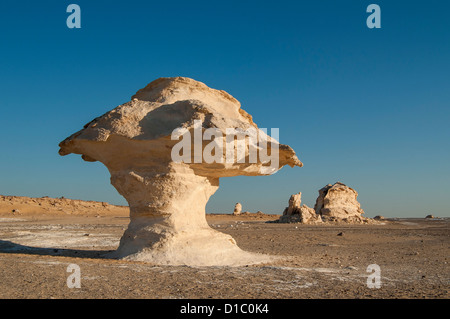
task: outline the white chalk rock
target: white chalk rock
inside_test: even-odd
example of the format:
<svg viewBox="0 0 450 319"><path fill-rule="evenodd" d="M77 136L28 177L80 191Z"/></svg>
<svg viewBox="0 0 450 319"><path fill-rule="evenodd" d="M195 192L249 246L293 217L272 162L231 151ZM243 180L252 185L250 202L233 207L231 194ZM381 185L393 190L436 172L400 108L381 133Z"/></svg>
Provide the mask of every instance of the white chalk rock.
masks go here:
<svg viewBox="0 0 450 319"><path fill-rule="evenodd" d="M235 205L233 215L240 215L242 211L242 204L238 203L235 203L237 204Z"/></svg>
<svg viewBox="0 0 450 319"><path fill-rule="evenodd" d="M301 205L301 191L297 194L292 194L289 200L289 205L284 211L282 216L280 217L279 222L285 223L289 223L296 222L307 224L314 224L322 222L321 216L316 214L315 209L311 208L306 205Z"/></svg>
<svg viewBox="0 0 450 319"><path fill-rule="evenodd" d="M241 109L238 101L226 92L209 88L204 84L188 78L176 77L157 79L135 94L131 101L119 106L85 125L83 129L60 143L60 155L81 154L85 161L100 161L107 167L111 175L111 183L128 202L130 207L130 222L113 257L163 264L200 266L217 265L240 265L264 262L270 260L270 256L242 251L231 236L209 228L205 216L205 206L210 197L219 188L219 178L240 175L254 176L271 174L284 166L303 166L289 146L280 144L258 128L250 115ZM261 139L256 142L253 138L240 152L236 150L235 160L229 162L225 160L229 145L226 132L229 128L258 134ZM187 132L195 139L195 134L206 134L209 128L209 140L204 138L200 145L194 143L191 149L184 147L173 152ZM252 158L254 152L264 150L264 141L269 145L267 155L278 148L278 158L270 161ZM227 149L223 154L211 151L213 137L210 133L214 133L214 143ZM202 159L203 153L214 154L215 161ZM174 155L183 155L183 161L174 160Z"/></svg>
<svg viewBox="0 0 450 319"><path fill-rule="evenodd" d="M317 214L321 215L323 219L331 220L329 219L340 220L347 219L351 221L359 221L364 213L360 206L360 204L357 200L358 193L353 189L340 182L338 182L333 185L329 184L319 190L319 194L314 208Z"/></svg>

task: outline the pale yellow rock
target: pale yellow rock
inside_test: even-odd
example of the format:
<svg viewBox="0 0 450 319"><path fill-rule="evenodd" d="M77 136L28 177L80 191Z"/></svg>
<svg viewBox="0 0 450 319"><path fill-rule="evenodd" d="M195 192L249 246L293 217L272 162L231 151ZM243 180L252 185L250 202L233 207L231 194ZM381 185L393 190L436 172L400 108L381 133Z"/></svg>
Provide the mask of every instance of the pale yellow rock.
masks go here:
<svg viewBox="0 0 450 319"><path fill-rule="evenodd" d="M301 217L301 222L307 224L314 224L321 223L322 219L320 215L317 215L314 209L309 207L306 205L302 205L299 210L299 214Z"/></svg>
<svg viewBox="0 0 450 319"><path fill-rule="evenodd" d="M260 144L246 145L243 162L196 163L194 148L188 156L192 159L191 163L177 162L172 159L172 148L180 141L172 139L172 131L181 127L194 136L197 123L201 123L201 133L211 127L225 135L227 128L244 130L253 129L265 136L257 127L250 115L240 108L240 103L226 92L209 88L204 84L188 78L177 77L173 78L161 78L152 82L133 96L131 101L119 106L85 125L83 129L60 143L60 155L66 155L71 153L80 154L85 161L100 161L107 167L111 175L111 183L128 202L130 207L130 223L121 240L119 249L111 256L162 264L202 266L215 265L240 265L264 262L271 260L270 256L242 251L232 237L210 228L205 220L205 206L209 198L219 188L219 178L240 175L255 176L273 174L273 164L259 160L253 163L249 161L251 151L260 150ZM303 166L289 146L280 144L269 136L265 135L266 139L279 149L278 169L284 166ZM205 149L211 141L205 141L200 148Z"/></svg>
<svg viewBox="0 0 450 319"><path fill-rule="evenodd" d="M297 193L299 194L292 194L289 200L289 205L286 213L287 215L291 215L297 212L297 211L301 206L301 192Z"/></svg>

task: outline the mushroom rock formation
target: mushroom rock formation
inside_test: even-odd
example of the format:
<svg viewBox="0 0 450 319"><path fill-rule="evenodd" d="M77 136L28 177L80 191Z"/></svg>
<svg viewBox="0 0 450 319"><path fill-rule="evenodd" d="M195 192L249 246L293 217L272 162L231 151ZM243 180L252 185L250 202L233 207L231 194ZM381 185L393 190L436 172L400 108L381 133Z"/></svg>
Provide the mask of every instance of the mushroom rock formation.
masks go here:
<svg viewBox="0 0 450 319"><path fill-rule="evenodd" d="M351 222L361 222L367 219L361 216L365 212L360 208L360 204L357 200L358 193L353 189L340 182L337 182L333 185L329 184L319 190L319 195L316 201L315 207L314 207L316 214L321 215L324 220L329 221L338 221L343 220Z"/></svg>
<svg viewBox="0 0 450 319"><path fill-rule="evenodd" d="M160 264L203 266L214 265L239 265L263 262L270 260L269 256L242 251L232 237L212 229L206 222L205 207L208 199L219 188L219 177L269 175L286 165L293 167L302 166L291 147L281 144L257 127L250 115L240 108L240 103L226 92L209 88L203 83L183 77L157 79L136 93L129 102L119 106L85 125L83 129L72 135L60 143L59 155L80 154L85 161L99 161L107 167L111 175L111 183L130 205L130 223L122 237L118 248L110 257L150 262ZM250 132L243 152L236 151L234 161L222 160L228 154L229 146L236 145L238 139L229 141L227 133L230 128L240 132ZM202 151L209 151L211 156L202 159ZM200 143L188 143L194 140L200 135ZM220 153L220 145L225 147L227 152ZM268 160L268 153L279 155ZM258 135L257 142L252 138L256 131ZM252 156L259 150L257 160Z"/></svg>
<svg viewBox="0 0 450 319"><path fill-rule="evenodd" d="M242 211L242 205L240 203L236 203L234 210L233 215L240 215Z"/></svg>
<svg viewBox="0 0 450 319"><path fill-rule="evenodd" d="M301 205L301 192L297 193L299 194L294 194L290 196L289 202L289 206L285 208L282 216L280 217L279 222L286 223L294 222L298 222L308 224L313 224L322 222L321 216L316 214L315 209L311 208L306 205Z"/></svg>

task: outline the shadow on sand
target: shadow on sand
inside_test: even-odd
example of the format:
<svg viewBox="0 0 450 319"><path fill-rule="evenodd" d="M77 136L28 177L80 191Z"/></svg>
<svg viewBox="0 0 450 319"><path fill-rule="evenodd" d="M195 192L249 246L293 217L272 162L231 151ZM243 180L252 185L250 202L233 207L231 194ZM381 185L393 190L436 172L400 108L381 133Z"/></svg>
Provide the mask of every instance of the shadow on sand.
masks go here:
<svg viewBox="0 0 450 319"><path fill-rule="evenodd" d="M107 255L116 250L82 250L78 249L46 248L28 246L15 243L10 241L0 240L0 253L23 254L31 255L52 256L72 257L79 258L107 259L112 259L107 257Z"/></svg>

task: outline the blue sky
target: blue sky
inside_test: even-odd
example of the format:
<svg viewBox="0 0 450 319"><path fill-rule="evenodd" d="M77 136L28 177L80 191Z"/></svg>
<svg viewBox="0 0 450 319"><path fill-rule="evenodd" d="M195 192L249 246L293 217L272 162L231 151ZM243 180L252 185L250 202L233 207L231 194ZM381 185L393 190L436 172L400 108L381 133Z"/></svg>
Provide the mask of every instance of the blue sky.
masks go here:
<svg viewBox="0 0 450 319"><path fill-rule="evenodd" d="M187 76L202 82L213 88L225 90L240 101L243 109L252 114L259 128L280 128L280 142L292 146L304 164L302 168L285 168L273 176L222 178L220 188L207 205L208 212L232 212L235 202L242 202L243 210L281 213L293 193L302 192L303 203L313 207L319 188L339 180L359 191L359 200L368 217L379 215L398 217L450 216L450 210L447 205L450 155L449 139L450 101L450 3L446 1L353 0L333 1L132 1L4 1L0 1L0 108L0 193L5 195L65 197L125 204L124 200L110 184L108 172L102 164L85 162L77 155L59 157L58 143L94 118L127 101L139 89L158 77ZM68 29L66 8L72 2L81 6L81 29ZM366 8L373 2L381 7L381 29L368 29Z"/></svg>

